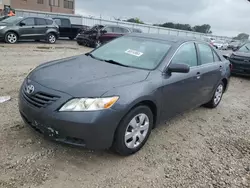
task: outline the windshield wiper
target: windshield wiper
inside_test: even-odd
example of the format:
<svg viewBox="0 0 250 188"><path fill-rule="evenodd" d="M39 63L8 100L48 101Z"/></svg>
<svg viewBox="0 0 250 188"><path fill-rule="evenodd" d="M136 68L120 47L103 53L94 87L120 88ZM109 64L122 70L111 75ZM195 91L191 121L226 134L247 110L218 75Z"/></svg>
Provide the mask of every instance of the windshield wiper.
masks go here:
<svg viewBox="0 0 250 188"><path fill-rule="evenodd" d="M105 62L118 65L126 67L130 67L127 65L125 65L113 60L104 60Z"/></svg>
<svg viewBox="0 0 250 188"><path fill-rule="evenodd" d="M99 58L98 58L90 53L87 53L84 55L89 56L94 59L100 60L101 61L105 61L103 60Z"/></svg>
<svg viewBox="0 0 250 188"><path fill-rule="evenodd" d="M249 51L250 51L248 47L246 45L245 48Z"/></svg>

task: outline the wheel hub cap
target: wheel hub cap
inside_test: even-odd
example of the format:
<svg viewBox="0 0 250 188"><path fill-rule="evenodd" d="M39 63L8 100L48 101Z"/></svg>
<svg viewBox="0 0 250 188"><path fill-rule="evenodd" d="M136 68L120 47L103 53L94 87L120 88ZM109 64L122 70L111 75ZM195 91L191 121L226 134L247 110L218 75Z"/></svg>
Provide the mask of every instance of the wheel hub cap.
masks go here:
<svg viewBox="0 0 250 188"><path fill-rule="evenodd" d="M17 39L17 36L13 34L9 34L11 35L8 35L8 41L11 43L15 43Z"/></svg>
<svg viewBox="0 0 250 188"><path fill-rule="evenodd" d="M126 146L131 149L138 147L145 139L145 138L147 135L149 128L149 119L147 115L142 113L143 114L136 115L129 123L126 130L125 135L125 140L124 138L125 144Z"/></svg>

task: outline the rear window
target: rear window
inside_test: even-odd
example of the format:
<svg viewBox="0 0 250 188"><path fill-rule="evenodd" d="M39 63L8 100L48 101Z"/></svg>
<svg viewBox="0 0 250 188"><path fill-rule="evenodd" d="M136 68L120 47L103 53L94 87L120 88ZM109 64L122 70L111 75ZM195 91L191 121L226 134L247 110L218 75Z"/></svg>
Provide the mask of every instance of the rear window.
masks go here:
<svg viewBox="0 0 250 188"><path fill-rule="evenodd" d="M53 21L48 19L46 19L47 26L48 25L52 25L53 23Z"/></svg>

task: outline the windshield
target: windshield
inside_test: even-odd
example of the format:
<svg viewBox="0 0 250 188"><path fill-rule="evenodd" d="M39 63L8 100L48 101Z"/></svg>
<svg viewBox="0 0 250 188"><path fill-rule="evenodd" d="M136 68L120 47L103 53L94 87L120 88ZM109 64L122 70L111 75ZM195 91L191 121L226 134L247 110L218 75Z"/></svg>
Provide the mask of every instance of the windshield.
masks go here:
<svg viewBox="0 0 250 188"><path fill-rule="evenodd" d="M5 23L16 23L21 20L23 19L23 17L11 16L13 17L9 17L5 19L2 21L0 22Z"/></svg>
<svg viewBox="0 0 250 188"><path fill-rule="evenodd" d="M127 36L116 39L97 49L91 53L95 58L102 60L108 60L106 61L112 60L122 65L132 67L146 69L155 69L172 46L165 41L135 37L131 37Z"/></svg>
<svg viewBox="0 0 250 188"><path fill-rule="evenodd" d="M245 52L249 53L250 51L250 43L246 43L248 44L245 44L241 47L240 47L238 51L241 52Z"/></svg>

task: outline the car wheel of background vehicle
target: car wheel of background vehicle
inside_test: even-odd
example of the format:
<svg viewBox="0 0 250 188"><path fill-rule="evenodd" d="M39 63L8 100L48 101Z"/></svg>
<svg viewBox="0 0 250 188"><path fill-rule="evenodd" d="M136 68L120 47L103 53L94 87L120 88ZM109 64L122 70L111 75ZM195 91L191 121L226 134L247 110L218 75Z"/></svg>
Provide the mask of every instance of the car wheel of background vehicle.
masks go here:
<svg viewBox="0 0 250 188"><path fill-rule="evenodd" d="M70 40L74 40L76 38L74 37L69 37Z"/></svg>
<svg viewBox="0 0 250 188"><path fill-rule="evenodd" d="M216 108L219 104L221 101L224 91L224 86L223 82L220 82L216 89L212 98L208 103L204 105L205 107L212 108Z"/></svg>
<svg viewBox="0 0 250 188"><path fill-rule="evenodd" d="M8 43L13 44L17 43L18 39L18 37L16 33L12 32L8 32L7 34L6 32L5 38L5 42Z"/></svg>
<svg viewBox="0 0 250 188"><path fill-rule="evenodd" d="M40 40L38 39L36 39L35 42L40 42Z"/></svg>
<svg viewBox="0 0 250 188"><path fill-rule="evenodd" d="M138 106L130 111L123 119L120 123L116 131L112 149L121 155L126 156L133 154L140 150L143 147L147 140L151 132L153 125L153 116L152 112L149 107L145 106Z"/></svg>
<svg viewBox="0 0 250 188"><path fill-rule="evenodd" d="M77 41L78 45L83 45L83 42Z"/></svg>
<svg viewBox="0 0 250 188"><path fill-rule="evenodd" d="M50 32L47 36L47 42L51 44L54 44L56 41L57 40L55 34L51 33Z"/></svg>
<svg viewBox="0 0 250 188"><path fill-rule="evenodd" d="M99 48L97 47L101 46L101 42L98 40L96 40L95 43L95 48Z"/></svg>

